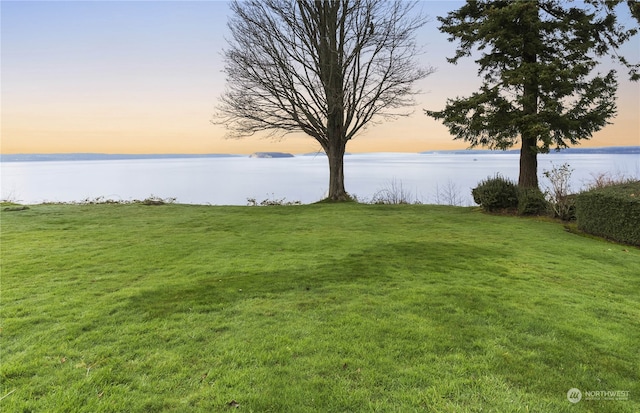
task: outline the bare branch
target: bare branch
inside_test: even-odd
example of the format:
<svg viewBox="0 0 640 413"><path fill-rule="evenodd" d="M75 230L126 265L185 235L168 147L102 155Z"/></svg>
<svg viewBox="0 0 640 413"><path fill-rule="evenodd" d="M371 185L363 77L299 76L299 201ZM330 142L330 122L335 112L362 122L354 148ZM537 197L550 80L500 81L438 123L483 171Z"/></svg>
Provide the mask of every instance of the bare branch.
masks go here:
<svg viewBox="0 0 640 413"><path fill-rule="evenodd" d="M325 147L332 138L347 141L352 138L376 117L383 119L408 115L402 109L414 104L414 84L432 72L432 68L421 68L414 62L418 49L413 35L427 20L415 10L415 3L403 1L361 0L310 1L304 0L253 0L232 3L233 18L229 22L232 39L224 53L228 87L220 100L214 122L226 126L230 137L250 136L260 131L268 131L276 137L301 130L316 139ZM329 117L340 111L340 136L331 136Z"/></svg>

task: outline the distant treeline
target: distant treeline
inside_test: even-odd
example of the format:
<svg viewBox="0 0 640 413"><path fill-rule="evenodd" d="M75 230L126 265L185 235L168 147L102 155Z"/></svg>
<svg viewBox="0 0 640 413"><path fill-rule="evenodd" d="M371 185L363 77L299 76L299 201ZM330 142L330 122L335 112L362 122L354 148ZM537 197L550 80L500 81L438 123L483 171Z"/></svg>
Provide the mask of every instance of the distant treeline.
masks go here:
<svg viewBox="0 0 640 413"><path fill-rule="evenodd" d="M558 151L552 149L549 153L578 154L640 154L640 146L621 146L617 147L582 148L565 148ZM511 150L460 150L438 151L425 151L419 153L426 154L435 153L458 154L471 154L494 153L519 154L521 149L513 149Z"/></svg>

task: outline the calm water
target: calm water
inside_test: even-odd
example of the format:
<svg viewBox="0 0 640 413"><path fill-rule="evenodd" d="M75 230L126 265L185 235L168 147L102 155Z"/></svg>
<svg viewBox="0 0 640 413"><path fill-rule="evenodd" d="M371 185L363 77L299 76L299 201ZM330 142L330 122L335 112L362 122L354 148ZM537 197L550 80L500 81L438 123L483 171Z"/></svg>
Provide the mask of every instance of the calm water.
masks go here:
<svg viewBox="0 0 640 413"><path fill-rule="evenodd" d="M1 199L31 204L46 202L68 202L100 197L118 200L143 199L152 195L163 198L173 197L180 203L226 205L246 205L248 197L260 201L267 198L310 203L322 199L328 190L328 166L325 156L298 156L293 158L259 159L244 157L214 158L44 162L6 162L1 164ZM519 156L515 154L413 154L382 153L349 155L345 157L346 190L363 200L370 199L378 191L395 183L412 194L412 198L427 203L448 203L446 192L455 191L465 205L473 205L470 191L480 180L498 173L517 181ZM640 178L640 155L560 154L549 154L539 156L539 173L542 187L547 183L542 175L542 171L567 163L574 169L572 176L572 189L578 190L600 173L622 174Z"/></svg>

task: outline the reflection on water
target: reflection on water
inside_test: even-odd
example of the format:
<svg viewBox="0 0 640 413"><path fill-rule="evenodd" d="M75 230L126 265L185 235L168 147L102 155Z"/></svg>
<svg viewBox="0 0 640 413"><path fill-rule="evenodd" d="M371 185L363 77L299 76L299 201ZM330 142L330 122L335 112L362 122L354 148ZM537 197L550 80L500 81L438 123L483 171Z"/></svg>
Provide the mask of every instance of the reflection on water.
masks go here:
<svg viewBox="0 0 640 413"><path fill-rule="evenodd" d="M259 201L268 198L311 203L323 198L328 188L328 166L325 156L298 156L293 158L259 159L244 157L214 158L44 162L6 162L1 165L1 198L32 204L46 201L65 202L101 197L118 200L143 199L152 195L163 198L177 198L178 203L229 205L246 205L249 197ZM470 191L480 180L497 173L517 181L519 156L515 154L492 153L474 154L412 154L382 153L349 155L345 157L345 175L347 191L365 200L394 181L420 201L426 203L447 201L437 194L453 190L457 192L465 205L473 205ZM640 159L639 155L579 154L548 154L539 156L539 174L542 187L546 183L541 172L566 163L573 167L572 188L578 190L600 173L640 177Z"/></svg>

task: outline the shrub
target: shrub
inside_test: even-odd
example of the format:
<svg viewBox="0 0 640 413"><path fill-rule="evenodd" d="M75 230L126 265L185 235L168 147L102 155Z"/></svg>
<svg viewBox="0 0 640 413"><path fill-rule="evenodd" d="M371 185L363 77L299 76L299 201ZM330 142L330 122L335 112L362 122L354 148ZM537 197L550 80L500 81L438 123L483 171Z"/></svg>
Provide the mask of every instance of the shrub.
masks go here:
<svg viewBox="0 0 640 413"><path fill-rule="evenodd" d="M586 186L587 190L600 189L615 185L628 183L632 183L637 180L633 178L620 173L614 174L610 172L603 172L595 174L591 174L592 178L592 182L588 182Z"/></svg>
<svg viewBox="0 0 640 413"><path fill-rule="evenodd" d="M544 170L543 174L549 182L545 192L547 199L555 217L568 221L575 219L575 196L570 194L571 190L570 184L570 180L573 169L566 163L558 167L554 165L551 170Z"/></svg>
<svg viewBox="0 0 640 413"><path fill-rule="evenodd" d="M622 184L614 185L581 193L576 198L576 215L578 228L583 231L592 234L609 238L616 241L640 246L640 180Z"/></svg>
<svg viewBox="0 0 640 413"><path fill-rule="evenodd" d="M442 187L436 183L435 203L439 205L462 206L464 201L461 195L459 186L449 179L446 184Z"/></svg>
<svg viewBox="0 0 640 413"><path fill-rule="evenodd" d="M479 183L477 187L472 189L472 195L475 202L487 211L493 211L510 208L516 208L518 205L518 191L515 183L508 179L496 174L496 177L489 177Z"/></svg>
<svg viewBox="0 0 640 413"><path fill-rule="evenodd" d="M518 213L521 215L543 215L548 213L549 209L549 204L546 199L544 194L538 188L527 188L518 190Z"/></svg>
<svg viewBox="0 0 640 413"><path fill-rule="evenodd" d="M394 205L403 204L416 204L420 203L410 190L405 189L401 181L397 181L393 179L384 187L378 190L373 196L371 202L373 204L390 204Z"/></svg>
<svg viewBox="0 0 640 413"><path fill-rule="evenodd" d="M137 200L132 201L135 203L140 203L144 205L160 205L171 204L175 203L176 199L177 198L163 198L156 196L152 195L141 201Z"/></svg>
<svg viewBox="0 0 640 413"><path fill-rule="evenodd" d="M272 198L267 198L261 201L257 201L256 198L247 198L247 206L283 206L302 205L301 201L287 201L286 198L280 198L275 198L272 193Z"/></svg>

